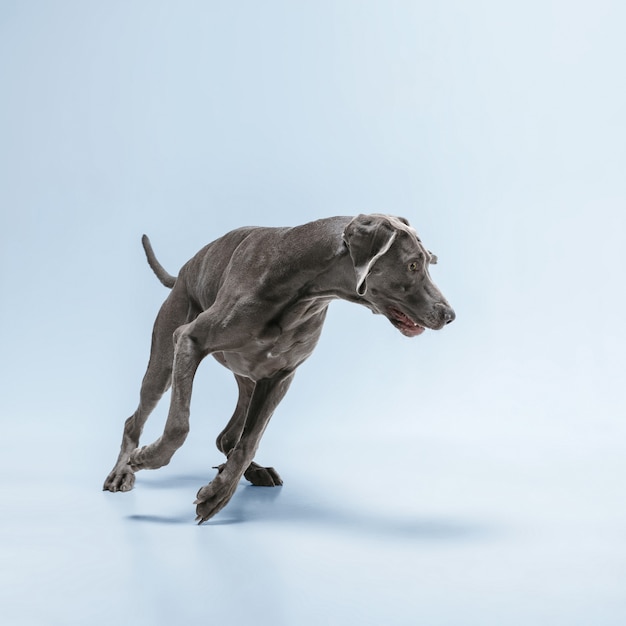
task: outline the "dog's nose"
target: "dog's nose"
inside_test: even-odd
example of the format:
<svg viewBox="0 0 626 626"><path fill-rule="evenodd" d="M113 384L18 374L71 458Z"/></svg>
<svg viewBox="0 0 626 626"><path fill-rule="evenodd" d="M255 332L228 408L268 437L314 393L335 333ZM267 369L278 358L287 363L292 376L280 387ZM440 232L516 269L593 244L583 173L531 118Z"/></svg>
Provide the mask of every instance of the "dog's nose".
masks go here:
<svg viewBox="0 0 626 626"><path fill-rule="evenodd" d="M445 324L448 324L455 320L456 316L455 312L452 308L448 306L444 306L443 309L443 320Z"/></svg>

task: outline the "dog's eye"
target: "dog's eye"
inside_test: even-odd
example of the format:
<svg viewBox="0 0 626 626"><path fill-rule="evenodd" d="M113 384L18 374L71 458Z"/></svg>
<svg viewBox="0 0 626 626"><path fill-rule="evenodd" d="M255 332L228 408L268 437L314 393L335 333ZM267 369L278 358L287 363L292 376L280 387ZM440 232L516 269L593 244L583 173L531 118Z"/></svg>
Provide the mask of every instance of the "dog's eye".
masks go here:
<svg viewBox="0 0 626 626"><path fill-rule="evenodd" d="M418 263L414 261L414 262L409 263L408 267L409 271L414 272L418 270Z"/></svg>

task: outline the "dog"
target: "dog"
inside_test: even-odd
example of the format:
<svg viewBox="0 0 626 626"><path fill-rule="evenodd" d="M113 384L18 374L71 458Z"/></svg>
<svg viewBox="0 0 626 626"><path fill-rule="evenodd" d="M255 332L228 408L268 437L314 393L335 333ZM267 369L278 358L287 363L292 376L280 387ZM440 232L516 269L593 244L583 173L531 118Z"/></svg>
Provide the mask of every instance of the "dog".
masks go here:
<svg viewBox="0 0 626 626"><path fill-rule="evenodd" d="M230 501L242 476L256 486L279 486L283 482L275 469L254 463L255 453L270 418L289 387L297 368L311 355L319 339L330 301L338 298L364 306L385 317L406 337L416 337L427 329L438 330L455 319L455 313L429 275L429 266L438 260L428 251L406 219L389 215L373 214L353 217L332 217L289 228L247 227L234 230L204 247L182 267L176 278L161 267L145 234L142 240L148 263L162 283L172 290L157 315L153 331L150 358L141 386L139 406L125 423L121 448L116 464L104 482L103 490L126 492L133 488L136 471L166 466L188 435L192 383L199 364L209 354L233 373L238 385L239 395L235 412L217 439L217 447L227 458L212 481L199 490L195 503L199 525L211 518ZM172 389L170 407L163 433L154 443L138 448L141 432L149 415L170 385Z"/></svg>

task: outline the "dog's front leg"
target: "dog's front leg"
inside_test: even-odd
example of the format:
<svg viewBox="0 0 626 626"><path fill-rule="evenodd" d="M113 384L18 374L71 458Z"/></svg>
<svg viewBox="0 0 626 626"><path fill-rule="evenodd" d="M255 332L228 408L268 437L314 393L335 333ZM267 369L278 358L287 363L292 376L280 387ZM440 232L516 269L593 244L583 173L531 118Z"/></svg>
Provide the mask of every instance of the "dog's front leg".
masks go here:
<svg viewBox="0 0 626 626"><path fill-rule="evenodd" d="M284 396L293 378L293 372L289 373L281 373L271 378L264 379L257 382L251 398L245 425L241 438L235 447L231 450L225 463L221 466L217 475L210 483L199 490L196 501L197 521L201 524L211 518L227 504L233 495L241 478L246 470L251 464L256 452L262 436L276 407Z"/></svg>
<svg viewBox="0 0 626 626"><path fill-rule="evenodd" d="M175 334L175 346L172 379L172 389L170 407L163 434L154 442L132 452L130 456L129 464L133 471L144 469L156 469L168 464L176 450L183 444L189 431L189 423L190 403L194 376L203 356L194 340L184 331L185 327L180 327Z"/></svg>

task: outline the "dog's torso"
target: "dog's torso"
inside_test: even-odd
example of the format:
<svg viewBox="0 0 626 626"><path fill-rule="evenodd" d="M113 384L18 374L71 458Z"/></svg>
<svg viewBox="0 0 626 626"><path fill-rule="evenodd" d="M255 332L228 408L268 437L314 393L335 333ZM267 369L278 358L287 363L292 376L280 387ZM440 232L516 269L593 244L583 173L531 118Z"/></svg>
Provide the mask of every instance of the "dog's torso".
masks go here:
<svg viewBox="0 0 626 626"><path fill-rule="evenodd" d="M339 295L328 292L325 274L330 266L335 267L339 257L346 257L346 271L352 272L348 252L341 238L343 229L352 217L327 219L292 228L262 228L252 227L237 229L206 246L182 268L171 296L179 299L183 289L190 306L189 321L214 306L225 312L220 321L223 331L236 332L240 342L235 349L212 352L215 358L234 373L256 381L283 372L293 371L312 353L319 339L329 303ZM241 267L255 267L255 272L241 272ZM316 246L303 246L302 241L316 241ZM346 299L354 299L351 293L346 293Z"/></svg>

